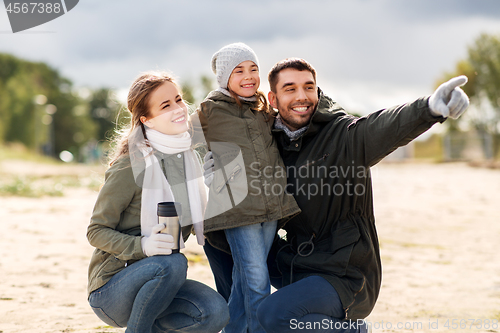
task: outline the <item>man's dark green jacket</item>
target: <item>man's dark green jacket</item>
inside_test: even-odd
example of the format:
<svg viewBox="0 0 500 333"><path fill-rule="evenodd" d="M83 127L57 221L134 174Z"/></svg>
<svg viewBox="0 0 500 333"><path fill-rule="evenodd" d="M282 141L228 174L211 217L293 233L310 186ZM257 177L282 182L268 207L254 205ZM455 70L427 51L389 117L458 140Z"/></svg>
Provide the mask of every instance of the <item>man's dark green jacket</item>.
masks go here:
<svg viewBox="0 0 500 333"><path fill-rule="evenodd" d="M306 132L296 140L291 141L282 129L273 129L287 171L288 179L287 190L293 194L302 212L290 220L284 227L287 233L276 259L277 266L282 275L284 285L312 275L322 276L333 285L341 299L347 319L362 319L370 314L378 297L381 281L381 263L374 217L372 187L370 168L398 147L405 145L438 122L442 122L445 118L432 116L428 106L428 98L422 98L410 103L375 112L367 116L359 118L348 114L335 102L319 90L319 103Z"/></svg>

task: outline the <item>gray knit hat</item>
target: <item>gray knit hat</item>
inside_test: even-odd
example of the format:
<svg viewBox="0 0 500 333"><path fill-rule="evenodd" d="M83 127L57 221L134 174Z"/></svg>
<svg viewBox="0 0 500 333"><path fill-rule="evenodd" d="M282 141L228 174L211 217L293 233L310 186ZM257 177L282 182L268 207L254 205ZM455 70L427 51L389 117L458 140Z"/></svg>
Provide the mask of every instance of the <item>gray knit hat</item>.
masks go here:
<svg viewBox="0 0 500 333"><path fill-rule="evenodd" d="M233 69L241 63L248 60L252 61L259 67L257 56L250 47L243 43L233 43L222 48L213 55L211 62L213 71L216 76L218 84L221 88L227 89L228 81Z"/></svg>

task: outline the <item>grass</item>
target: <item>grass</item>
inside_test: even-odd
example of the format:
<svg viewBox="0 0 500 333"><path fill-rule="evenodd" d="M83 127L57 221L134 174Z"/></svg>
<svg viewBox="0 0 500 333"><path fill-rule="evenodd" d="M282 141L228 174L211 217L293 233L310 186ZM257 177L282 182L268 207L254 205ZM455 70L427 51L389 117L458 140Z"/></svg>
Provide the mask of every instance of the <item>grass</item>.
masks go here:
<svg viewBox="0 0 500 333"><path fill-rule="evenodd" d="M49 157L38 154L30 151L20 144L10 144L8 145L0 145L0 162L12 160L21 161L21 165L24 165L27 170L19 170L14 167L0 169L0 196L17 196L37 198L45 196L63 196L66 188L88 188L97 192L100 186L103 182L103 172L97 170L96 166L89 166L88 168L84 165L68 164ZM36 172L39 167L43 170L49 171ZM25 161L32 166L26 167ZM32 173L28 170L35 170Z"/></svg>
<svg viewBox="0 0 500 333"><path fill-rule="evenodd" d="M6 177L0 178L0 196L17 196L37 198L44 196L50 196L55 197L64 195L64 190L68 188L88 188L97 192L103 182L102 175L81 176L75 175L69 175L65 176L42 177L22 176L14 176L14 178L10 177L6 181Z"/></svg>
<svg viewBox="0 0 500 333"><path fill-rule="evenodd" d="M51 164L60 164L64 163L54 158L35 153L24 146L24 145L17 143L8 143L10 144L0 145L0 160L7 160L12 159L21 160Z"/></svg>
<svg viewBox="0 0 500 333"><path fill-rule="evenodd" d="M189 263L193 263L194 264L199 263L208 264L207 260L204 256L196 254L186 254L186 258L187 258Z"/></svg>
<svg viewBox="0 0 500 333"><path fill-rule="evenodd" d="M442 162L444 154L443 150L442 137L436 134L435 134L424 141L414 141L415 148L414 153L415 151L415 158L418 159L430 160L434 162Z"/></svg>
<svg viewBox="0 0 500 333"><path fill-rule="evenodd" d="M62 184L58 183L43 186L37 185L35 181L26 177L15 177L13 180L4 184L0 183L0 196L17 196L30 197L53 196L63 196L62 188Z"/></svg>

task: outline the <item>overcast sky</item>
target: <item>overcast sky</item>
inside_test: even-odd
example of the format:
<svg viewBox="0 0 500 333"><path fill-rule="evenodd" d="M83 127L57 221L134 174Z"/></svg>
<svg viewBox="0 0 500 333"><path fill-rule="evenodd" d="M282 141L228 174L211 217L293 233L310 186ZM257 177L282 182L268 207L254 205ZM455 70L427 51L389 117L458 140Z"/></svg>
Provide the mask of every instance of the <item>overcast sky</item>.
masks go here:
<svg viewBox="0 0 500 333"><path fill-rule="evenodd" d="M318 85L350 111L366 114L381 108L412 100L432 93L434 84L444 71L451 71L458 60L466 57L467 48L481 32L500 34L500 0L273 0L232 1L214 0L82 0L75 8L60 18L25 32L12 34L5 8L0 7L0 50L30 60L47 62L80 87L87 86L94 88L104 86L123 91L140 72L151 69L162 69L171 71L182 80L197 80L201 74L211 75L210 60L213 53L226 44L240 41L246 43L255 50L260 60L262 88L267 93L267 73L274 63L286 57L302 57L311 62L318 72Z"/></svg>

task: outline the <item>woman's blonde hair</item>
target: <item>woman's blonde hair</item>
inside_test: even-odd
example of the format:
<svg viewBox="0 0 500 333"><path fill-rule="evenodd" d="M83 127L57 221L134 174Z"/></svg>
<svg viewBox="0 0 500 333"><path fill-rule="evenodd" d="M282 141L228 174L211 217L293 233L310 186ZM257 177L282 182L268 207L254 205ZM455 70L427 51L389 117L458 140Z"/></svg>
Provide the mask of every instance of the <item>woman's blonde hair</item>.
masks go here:
<svg viewBox="0 0 500 333"><path fill-rule="evenodd" d="M148 117L150 110L149 106L150 96L159 86L166 82L170 82L177 86L173 77L168 72L150 71L142 74L133 82L129 91L127 101L127 108L131 115L130 126L118 131L116 138L114 140L115 147L109 158L111 165L120 157L129 153L128 140L130 135L135 129L140 127L144 137L147 141L146 131L144 126L140 119L144 116Z"/></svg>

